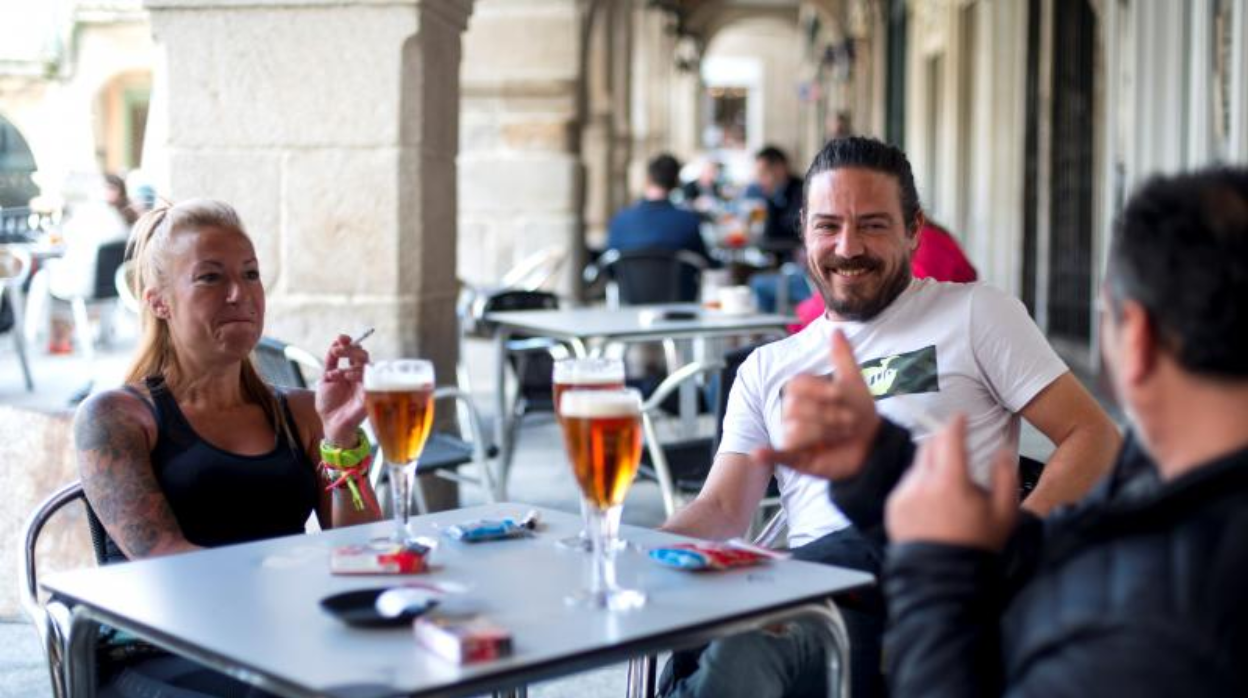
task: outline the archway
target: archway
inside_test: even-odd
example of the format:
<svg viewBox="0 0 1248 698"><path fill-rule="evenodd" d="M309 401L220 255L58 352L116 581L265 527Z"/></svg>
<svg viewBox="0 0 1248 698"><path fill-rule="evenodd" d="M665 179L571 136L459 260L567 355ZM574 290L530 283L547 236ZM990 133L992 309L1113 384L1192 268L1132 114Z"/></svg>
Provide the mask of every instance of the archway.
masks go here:
<svg viewBox="0 0 1248 698"><path fill-rule="evenodd" d="M108 172L120 172L138 168L142 162L142 153L151 93L152 77L149 71L129 71L117 75L106 82L97 96L95 112L98 116L95 122L96 157L101 168Z"/></svg>
<svg viewBox="0 0 1248 698"><path fill-rule="evenodd" d="M32 175L37 168L34 157L26 140L14 125L0 114L0 208L19 207L26 207L31 199L38 194L38 188L32 180Z"/></svg>

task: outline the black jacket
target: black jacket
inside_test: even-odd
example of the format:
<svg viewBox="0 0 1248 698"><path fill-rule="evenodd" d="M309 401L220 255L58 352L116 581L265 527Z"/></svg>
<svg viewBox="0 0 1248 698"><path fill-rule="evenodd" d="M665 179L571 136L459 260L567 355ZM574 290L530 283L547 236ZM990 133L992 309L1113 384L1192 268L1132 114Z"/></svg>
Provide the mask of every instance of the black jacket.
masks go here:
<svg viewBox="0 0 1248 698"><path fill-rule="evenodd" d="M885 640L890 685L894 696L1086 696L1181 696L1248 695L1248 450L1228 454L1170 482L1160 482L1153 464L1128 436L1112 474L1079 505L1056 512L1044 520L1025 514L1003 553L997 555L956 546L914 543L889 547L884 576L891 625ZM833 487L835 501L866 531L880 531L883 500L913 456L907 431L887 423L864 475Z"/></svg>

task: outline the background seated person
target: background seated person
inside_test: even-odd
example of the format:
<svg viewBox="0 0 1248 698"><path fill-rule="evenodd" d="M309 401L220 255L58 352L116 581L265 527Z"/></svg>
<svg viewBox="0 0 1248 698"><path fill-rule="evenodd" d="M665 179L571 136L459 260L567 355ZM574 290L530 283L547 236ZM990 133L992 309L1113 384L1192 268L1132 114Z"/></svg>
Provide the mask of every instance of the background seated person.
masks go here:
<svg viewBox="0 0 1248 698"><path fill-rule="evenodd" d="M607 242L607 248L622 251L649 249L686 250L699 256L711 264L711 259L700 231L701 219L696 213L676 207L669 197L679 183L680 163L670 154L661 154L652 159L647 166L647 177L641 200L618 212L610 221Z"/></svg>
<svg viewBox="0 0 1248 698"><path fill-rule="evenodd" d="M969 283L977 280L977 271L965 256L955 238L948 231L928 219L919 232L918 246L911 258L911 273L914 278L930 278L940 282ZM814 295L797 305L796 312L799 322L794 331L806 326L826 311L821 295Z"/></svg>
<svg viewBox="0 0 1248 698"><path fill-rule="evenodd" d="M727 200L721 183L722 177L722 165L716 160L712 158L705 158L700 164L696 178L683 184L681 190L684 206L698 212L707 220L713 220L715 215L723 208Z"/></svg>
<svg viewBox="0 0 1248 698"><path fill-rule="evenodd" d="M1080 504L1056 511L1044 521L1017 506L1017 474L1011 458L997 458L989 492L968 477L967 420L960 415L916 452L905 430L877 419L864 383L836 386L805 377L786 395L786 452L756 454L832 480L831 495L863 530L878 530L885 521L890 543L883 578L891 621L886 643L893 696L1031 695L1248 696L1248 493L1248 315L1237 300L1248 296L1248 170L1234 168L1154 179L1132 197L1119 220L1102 293L1101 344L1111 383L1138 439L1128 439L1111 474ZM841 406L841 424L827 421L829 398Z"/></svg>
<svg viewBox="0 0 1248 698"><path fill-rule="evenodd" d="M773 252L778 258L777 264L783 264L801 245L802 239L800 217L802 202L802 180L792 174L787 156L777 147L768 144L755 155L755 181L748 185L742 195L743 200L760 199L765 205L765 220L762 239L757 242L762 249ZM777 308L777 288L780 283L786 284L788 304L794 305L810 297L811 292L803 273L756 273L749 280L761 312L773 312L786 309Z"/></svg>
<svg viewBox="0 0 1248 698"><path fill-rule="evenodd" d="M359 428L365 416L362 372L369 355L345 336L337 337L324 356L327 369L316 391L278 391L264 382L248 358L264 331L265 293L254 248L234 210L224 203L200 199L155 209L137 222L131 241L136 269L136 295L142 299L143 334L123 387L95 395L81 405L75 418L75 444L85 494L108 534L114 559L139 559L299 533L314 511L323 529L378 520L380 511L363 467L353 472L354 487L325 487L332 473L318 471L322 449L368 448ZM234 680L178 657L165 654L126 666L102 666L106 695L160 695L171 686L216 695L248 690Z"/></svg>

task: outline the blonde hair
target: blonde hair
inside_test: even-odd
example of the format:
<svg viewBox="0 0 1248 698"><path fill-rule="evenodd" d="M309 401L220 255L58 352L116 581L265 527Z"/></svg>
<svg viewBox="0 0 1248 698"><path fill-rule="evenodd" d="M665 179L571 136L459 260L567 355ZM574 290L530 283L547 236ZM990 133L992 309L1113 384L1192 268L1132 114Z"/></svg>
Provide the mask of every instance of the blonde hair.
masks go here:
<svg viewBox="0 0 1248 698"><path fill-rule="evenodd" d="M206 228L219 228L249 237L237 213L228 203L210 199L191 199L175 204L166 202L147 212L135 222L127 247L127 258L131 260L130 286L135 297L140 301L142 332L135 355L125 377L126 383L141 383L151 376L161 376L170 391L176 394L186 380L173 343L167 321L154 314L145 297L147 289L163 289L168 281L170 258L170 244L174 234ZM282 413L281 405L275 393L259 374L249 356L242 360L240 376L242 392L268 412L274 426L293 446L295 442Z"/></svg>

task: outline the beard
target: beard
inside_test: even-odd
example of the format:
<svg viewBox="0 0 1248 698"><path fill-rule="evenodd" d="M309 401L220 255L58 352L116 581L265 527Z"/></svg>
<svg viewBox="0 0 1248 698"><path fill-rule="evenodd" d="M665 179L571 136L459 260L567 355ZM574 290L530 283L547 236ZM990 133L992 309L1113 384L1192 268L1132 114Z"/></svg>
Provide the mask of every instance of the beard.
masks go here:
<svg viewBox="0 0 1248 698"><path fill-rule="evenodd" d="M844 290L838 295L834 289L834 281L828 278L840 270L862 270L868 274L879 274L886 266L883 261L875 257L862 256L849 259L834 256L828 264L818 264L808 259L808 271L814 280L826 308L842 319L857 322L866 322L878 316L906 289L911 280L910 261L908 256L901 262L893 273L874 284L858 284Z"/></svg>

